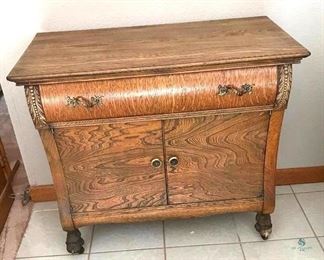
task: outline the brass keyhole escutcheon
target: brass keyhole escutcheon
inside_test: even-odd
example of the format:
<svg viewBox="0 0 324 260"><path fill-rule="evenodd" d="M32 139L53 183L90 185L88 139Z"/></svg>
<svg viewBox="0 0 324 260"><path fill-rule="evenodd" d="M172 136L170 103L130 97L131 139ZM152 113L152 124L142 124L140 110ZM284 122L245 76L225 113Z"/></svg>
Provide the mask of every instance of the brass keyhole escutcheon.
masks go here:
<svg viewBox="0 0 324 260"><path fill-rule="evenodd" d="M179 163L179 159L175 156L173 156L169 158L169 164L174 167L178 165Z"/></svg>
<svg viewBox="0 0 324 260"><path fill-rule="evenodd" d="M162 165L162 161L160 159L156 158L154 159L152 159L151 163L152 167L157 168L158 168Z"/></svg>

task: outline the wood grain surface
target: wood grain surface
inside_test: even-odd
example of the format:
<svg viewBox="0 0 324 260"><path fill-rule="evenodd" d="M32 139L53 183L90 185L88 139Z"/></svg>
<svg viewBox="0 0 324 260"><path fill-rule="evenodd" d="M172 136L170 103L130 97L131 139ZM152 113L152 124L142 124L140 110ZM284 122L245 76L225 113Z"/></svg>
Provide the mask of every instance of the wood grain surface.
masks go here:
<svg viewBox="0 0 324 260"><path fill-rule="evenodd" d="M40 89L45 116L48 123L53 122L109 118L138 116L211 110L215 109L238 108L253 106L258 106L273 105L276 99L277 87L277 67L265 67L263 68L257 68L188 74L129 79L104 81L84 82L65 84L42 85ZM76 107L67 106L67 97L74 97L81 96L89 100L95 96L102 96L102 104L88 108L81 105ZM253 85L252 92L239 96L233 93L222 96L218 95L219 91L219 85L232 85L236 87L240 87L245 84L249 84Z"/></svg>
<svg viewBox="0 0 324 260"><path fill-rule="evenodd" d="M277 169L275 179L276 181L276 185L285 185L296 184L309 183L324 182L324 165L320 166L308 167L292 168Z"/></svg>
<svg viewBox="0 0 324 260"><path fill-rule="evenodd" d="M275 177L277 165L277 158L279 142L280 135L282 123L284 115L284 110L275 110L277 111L272 111L269 124L267 140L266 153L264 167L264 202L262 214L269 214L273 212L275 207Z"/></svg>
<svg viewBox="0 0 324 260"><path fill-rule="evenodd" d="M153 168L151 165L151 159L158 158L163 162L163 158L161 122L156 121L154 122L147 122L123 124L116 124L73 128L55 129L55 137L64 169L65 178L67 183L69 198L73 212L85 212L138 207L146 207L162 205L166 204L166 198L164 174L164 168L162 164L160 168Z"/></svg>
<svg viewBox="0 0 324 260"><path fill-rule="evenodd" d="M171 73L175 71L189 71L210 70L222 64L223 68L230 67L257 66L260 62L272 64L293 63L310 54L309 52L267 17L245 18L161 25L77 31L40 33L36 36L8 76L8 80L27 85L33 84L37 85L41 82L75 81L81 79L101 79L105 78L138 76Z"/></svg>
<svg viewBox="0 0 324 260"><path fill-rule="evenodd" d="M170 219L181 218L185 219L189 218L206 216L234 212L259 212L262 208L263 202L262 198L252 198L250 199L228 200L200 203L192 203L151 207L124 209L120 209L94 212L74 213L72 214L75 225L78 227L95 224L114 223L136 222L147 221L153 221Z"/></svg>
<svg viewBox="0 0 324 260"><path fill-rule="evenodd" d="M324 166L316 166L314 167L287 168L280 169L276 169L275 177L277 186L283 185L298 184L309 183L324 182ZM30 193L32 201L35 202L56 201L56 193L53 185L37 185L30 187Z"/></svg>
<svg viewBox="0 0 324 260"><path fill-rule="evenodd" d="M30 187L30 194L29 192L30 197L33 202L39 202L56 201L57 199L57 197L55 189L53 185L34 185Z"/></svg>
<svg viewBox="0 0 324 260"><path fill-rule="evenodd" d="M71 207L70 200L67 187L66 179L64 175L62 163L56 143L56 141L50 129L40 129L39 133L44 146L47 157L51 171L52 176L57 198L59 210L60 219L63 230L68 231L74 230L75 228L72 218L71 211Z"/></svg>
<svg viewBox="0 0 324 260"><path fill-rule="evenodd" d="M179 164L174 167L169 164L167 166L168 192L168 199L171 204L186 203L235 199L251 198L263 196L263 172L266 142L269 119L269 112L255 112L242 114L204 117L185 119L170 120L165 122L164 126L166 151L167 156L175 156L179 158Z"/></svg>
<svg viewBox="0 0 324 260"><path fill-rule="evenodd" d="M55 128L77 127L80 126L90 126L104 124L128 123L135 122L167 120L181 118L186 118L199 117L213 115L219 115L234 114L252 112L262 112L267 111L269 112L273 110L273 105L266 105L264 106L243 107L235 108L221 109L201 111L187 112L167 114L150 115L138 116L127 117L109 118L102 119L84 120L73 121L57 122L50 123L48 127Z"/></svg>

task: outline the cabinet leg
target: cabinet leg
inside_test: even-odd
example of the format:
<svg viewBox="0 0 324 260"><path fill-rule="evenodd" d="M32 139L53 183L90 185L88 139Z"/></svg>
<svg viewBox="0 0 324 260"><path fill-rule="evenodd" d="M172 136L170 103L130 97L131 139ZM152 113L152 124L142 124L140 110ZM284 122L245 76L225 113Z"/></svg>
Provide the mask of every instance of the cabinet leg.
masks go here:
<svg viewBox="0 0 324 260"><path fill-rule="evenodd" d="M67 232L66 245L67 251L72 254L81 254L84 252L84 248L83 247L84 241L81 237L81 234L79 230L77 228L76 230L70 231Z"/></svg>
<svg viewBox="0 0 324 260"><path fill-rule="evenodd" d="M256 222L255 227L256 229L260 234L263 240L267 240L272 231L272 226L270 214L266 214L258 213L256 216Z"/></svg>

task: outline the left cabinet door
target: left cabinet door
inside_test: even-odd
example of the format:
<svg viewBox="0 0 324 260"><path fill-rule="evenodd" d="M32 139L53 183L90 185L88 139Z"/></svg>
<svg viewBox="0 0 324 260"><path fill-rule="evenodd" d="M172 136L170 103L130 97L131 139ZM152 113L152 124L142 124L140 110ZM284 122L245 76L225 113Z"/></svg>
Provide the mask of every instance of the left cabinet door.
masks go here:
<svg viewBox="0 0 324 260"><path fill-rule="evenodd" d="M144 122L71 127L54 129L54 134L62 163L73 213L92 212L106 210L157 206L166 204L165 177L163 163L162 130L160 121Z"/></svg>

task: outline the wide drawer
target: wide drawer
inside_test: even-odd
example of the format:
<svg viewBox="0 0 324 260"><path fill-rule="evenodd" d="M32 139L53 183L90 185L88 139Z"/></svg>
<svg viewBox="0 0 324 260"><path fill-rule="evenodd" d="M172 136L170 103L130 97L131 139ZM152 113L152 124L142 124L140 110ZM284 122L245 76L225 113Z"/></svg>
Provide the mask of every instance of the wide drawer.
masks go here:
<svg viewBox="0 0 324 260"><path fill-rule="evenodd" d="M243 107L272 105L275 101L277 90L277 66L269 67L253 68L212 72L205 72L186 74L113 80L95 81L41 85L40 92L44 111L47 122L55 122L136 116L188 112Z"/></svg>

